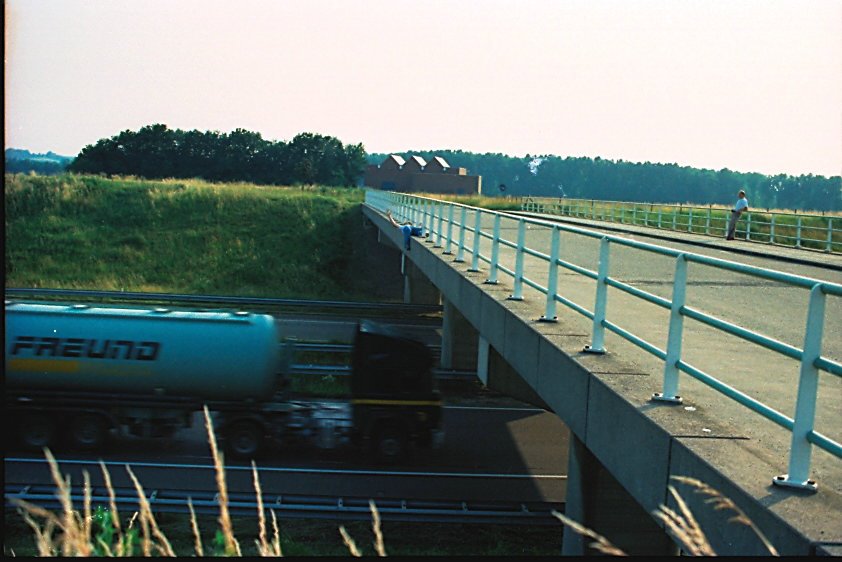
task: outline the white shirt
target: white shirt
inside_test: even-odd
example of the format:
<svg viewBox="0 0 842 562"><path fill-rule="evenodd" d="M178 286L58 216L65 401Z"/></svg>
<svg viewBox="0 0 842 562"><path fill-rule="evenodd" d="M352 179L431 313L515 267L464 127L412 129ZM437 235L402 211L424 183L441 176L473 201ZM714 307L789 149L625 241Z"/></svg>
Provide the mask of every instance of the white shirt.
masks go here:
<svg viewBox="0 0 842 562"><path fill-rule="evenodd" d="M748 203L747 199L744 197L738 200L735 206L734 210L738 212L743 210L747 208L748 207Z"/></svg>

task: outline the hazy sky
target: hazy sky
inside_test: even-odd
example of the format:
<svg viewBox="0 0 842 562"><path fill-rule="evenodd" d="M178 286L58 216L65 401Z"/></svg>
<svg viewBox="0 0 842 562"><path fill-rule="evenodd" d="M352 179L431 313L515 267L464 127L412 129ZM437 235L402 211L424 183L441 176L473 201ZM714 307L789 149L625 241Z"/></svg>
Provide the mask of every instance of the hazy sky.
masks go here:
<svg viewBox="0 0 842 562"><path fill-rule="evenodd" d="M301 131L332 135L347 143L363 143L368 152L445 149L525 155L585 156L772 173L839 175L842 171L842 0L511 0L220 0L5 0L5 146L74 156L87 144L156 122L175 129L228 132L238 127L258 132L266 139L288 141Z"/></svg>

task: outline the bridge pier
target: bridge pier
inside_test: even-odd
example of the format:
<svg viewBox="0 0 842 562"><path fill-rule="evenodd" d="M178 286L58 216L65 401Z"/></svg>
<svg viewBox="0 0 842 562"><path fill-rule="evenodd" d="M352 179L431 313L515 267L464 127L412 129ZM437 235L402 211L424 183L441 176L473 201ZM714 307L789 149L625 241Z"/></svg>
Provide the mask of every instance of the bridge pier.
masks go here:
<svg viewBox="0 0 842 562"><path fill-rule="evenodd" d="M442 297L440 291L418 267L412 260L408 260L405 255L401 255L402 269L404 280L403 302L409 304L423 304L440 305Z"/></svg>
<svg viewBox="0 0 842 562"><path fill-rule="evenodd" d="M565 507L565 516L598 533L629 555L648 555L652 556L679 555L678 546L643 508L619 483L575 434L570 434L568 476ZM579 534L565 525L562 542L562 555L574 556L599 555L598 551L589 546L594 540Z"/></svg>
<svg viewBox="0 0 842 562"><path fill-rule="evenodd" d="M486 355L487 365L484 371L486 375L484 382L488 388L516 399L546 410L553 411L538 394L523 378L503 357L494 347L489 345Z"/></svg>
<svg viewBox="0 0 842 562"><path fill-rule="evenodd" d="M442 338L440 364L442 369L473 371L477 370L479 336L478 332L453 304L451 300L443 298Z"/></svg>

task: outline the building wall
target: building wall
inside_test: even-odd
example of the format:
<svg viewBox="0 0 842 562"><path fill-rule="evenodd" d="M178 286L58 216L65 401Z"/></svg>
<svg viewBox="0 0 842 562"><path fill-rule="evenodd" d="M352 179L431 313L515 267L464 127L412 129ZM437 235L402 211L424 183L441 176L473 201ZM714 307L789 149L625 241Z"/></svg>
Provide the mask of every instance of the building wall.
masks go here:
<svg viewBox="0 0 842 562"><path fill-rule="evenodd" d="M417 192L438 193L469 194L481 194L481 176L474 176L434 173L418 173L411 175L411 191Z"/></svg>
<svg viewBox="0 0 842 562"><path fill-rule="evenodd" d="M369 165L365 171L364 184L369 187L377 189L404 192L450 193L457 194L481 194L481 176L468 176L466 168L449 167L444 169L432 160L422 170L415 161L411 159L400 168L392 158L388 158L380 165Z"/></svg>

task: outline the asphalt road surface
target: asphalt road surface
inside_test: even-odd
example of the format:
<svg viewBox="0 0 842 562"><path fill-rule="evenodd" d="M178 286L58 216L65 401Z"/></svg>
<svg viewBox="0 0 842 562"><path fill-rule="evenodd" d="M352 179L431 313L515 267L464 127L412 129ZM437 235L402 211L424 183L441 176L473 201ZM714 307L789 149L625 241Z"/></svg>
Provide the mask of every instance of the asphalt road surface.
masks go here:
<svg viewBox="0 0 842 562"><path fill-rule="evenodd" d="M555 415L527 405L517 405L508 400L505 406L447 406L444 412L445 442L443 448L430 452L418 449L407 462L387 467L376 465L352 447L324 451L311 446L300 446L268 455L256 461L263 494L274 494L426 500L540 502L563 502L566 491L567 447L568 431ZM93 486L102 485L99 457L105 462L115 488L130 488L132 484L125 467L129 465L145 490L213 491L217 489L210 451L202 417L197 415L195 427L177 433L174 439L167 441L126 437L113 441L108 451L97 456L75 453L57 448L54 452L62 473L70 476L73 483L81 483L83 469L90 474ZM53 483L43 456L7 450L5 460L5 484L47 485ZM226 462L226 480L230 492L253 493L254 487L250 463Z"/></svg>

